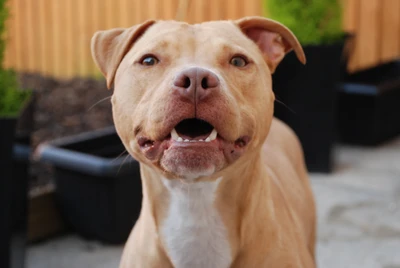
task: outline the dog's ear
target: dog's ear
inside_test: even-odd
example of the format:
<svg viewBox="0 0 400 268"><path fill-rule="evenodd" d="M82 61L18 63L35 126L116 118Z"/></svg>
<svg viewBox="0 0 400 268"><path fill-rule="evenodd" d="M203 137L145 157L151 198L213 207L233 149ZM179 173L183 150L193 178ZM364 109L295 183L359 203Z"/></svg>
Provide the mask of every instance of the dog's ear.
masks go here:
<svg viewBox="0 0 400 268"><path fill-rule="evenodd" d="M285 26L276 21L260 17L246 17L235 21L235 22L246 36L256 43L264 55L264 57L272 73L273 73L280 62L287 53L294 49L298 59L304 64L306 63L306 58L303 50L299 42L293 33Z"/></svg>
<svg viewBox="0 0 400 268"><path fill-rule="evenodd" d="M131 46L146 30L150 26L156 22L153 19L129 28L119 28L96 32L91 40L91 48L92 56L96 64L106 78L107 82L107 87L110 89L113 83L115 74L118 67L126 53L128 52Z"/></svg>

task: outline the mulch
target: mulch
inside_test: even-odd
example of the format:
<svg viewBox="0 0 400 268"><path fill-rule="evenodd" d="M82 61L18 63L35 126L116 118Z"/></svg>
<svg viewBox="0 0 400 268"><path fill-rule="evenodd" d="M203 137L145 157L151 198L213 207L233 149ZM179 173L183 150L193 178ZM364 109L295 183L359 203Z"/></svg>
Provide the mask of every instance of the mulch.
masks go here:
<svg viewBox="0 0 400 268"><path fill-rule="evenodd" d="M32 146L34 150L40 143L52 140L58 138L107 127L113 124L112 117L110 98L112 91L107 89L104 80L99 80L84 78L77 78L66 80L59 80L35 74L20 74L19 77L21 87L27 89L32 89L35 93L33 132L31 136ZM33 163L32 168L32 177L31 188L42 186L51 183L52 175L51 168L40 163Z"/></svg>

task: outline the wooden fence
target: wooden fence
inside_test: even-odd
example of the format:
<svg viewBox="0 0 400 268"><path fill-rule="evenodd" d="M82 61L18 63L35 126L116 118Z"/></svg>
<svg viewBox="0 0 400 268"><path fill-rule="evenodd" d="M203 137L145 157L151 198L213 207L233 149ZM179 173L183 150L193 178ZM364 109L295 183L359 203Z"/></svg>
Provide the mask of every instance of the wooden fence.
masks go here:
<svg viewBox="0 0 400 268"><path fill-rule="evenodd" d="M345 4L344 29L350 32L354 32L356 37L353 51L349 65L349 70L355 70L373 66L379 63L386 62L400 57L400 0L343 0Z"/></svg>
<svg viewBox="0 0 400 268"><path fill-rule="evenodd" d="M174 0L9 0L11 16L8 26L8 44L5 60L5 66L24 72L35 72L60 78L67 78L75 76L95 76L99 74L92 61L89 48L90 38L96 30L118 27L126 27L150 18L176 19L179 3L182 11L185 7L181 5L186 1ZM356 33L355 49L350 64L352 70L363 68L398 57L400 53L400 0L342 0L345 4L344 28ZM248 15L263 15L262 0L191 0L187 9L185 21L194 22L217 19L233 19Z"/></svg>

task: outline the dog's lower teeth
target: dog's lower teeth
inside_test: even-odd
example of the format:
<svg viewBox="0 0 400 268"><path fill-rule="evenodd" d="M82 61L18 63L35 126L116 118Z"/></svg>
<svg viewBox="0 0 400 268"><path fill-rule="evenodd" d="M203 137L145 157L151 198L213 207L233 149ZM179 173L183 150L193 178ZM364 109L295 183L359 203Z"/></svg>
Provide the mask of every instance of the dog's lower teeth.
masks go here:
<svg viewBox="0 0 400 268"><path fill-rule="evenodd" d="M217 132L215 129L213 129L209 136L204 140L203 139L195 140L184 139L178 135L177 130L176 132L175 127L171 132L171 136L172 140L179 142L210 142L216 139L218 133Z"/></svg>

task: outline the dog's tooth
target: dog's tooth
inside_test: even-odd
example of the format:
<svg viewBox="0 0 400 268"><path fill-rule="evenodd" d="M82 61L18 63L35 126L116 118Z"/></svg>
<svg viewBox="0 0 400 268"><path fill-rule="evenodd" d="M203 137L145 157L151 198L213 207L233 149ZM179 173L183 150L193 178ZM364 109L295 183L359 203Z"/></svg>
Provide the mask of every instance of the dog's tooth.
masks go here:
<svg viewBox="0 0 400 268"><path fill-rule="evenodd" d="M183 138L179 137L178 137L177 141L179 142L183 142L184 141Z"/></svg>
<svg viewBox="0 0 400 268"><path fill-rule="evenodd" d="M204 142L204 140L202 139L197 140L200 142Z"/></svg>
<svg viewBox="0 0 400 268"><path fill-rule="evenodd" d="M205 142L210 142L211 141L210 137L207 137L205 140Z"/></svg>
<svg viewBox="0 0 400 268"><path fill-rule="evenodd" d="M184 142L190 142L190 140L189 139L185 139Z"/></svg>
<svg viewBox="0 0 400 268"><path fill-rule="evenodd" d="M207 139L209 138L211 142L212 141L216 139L218 133L217 132L214 128L211 133Z"/></svg>
<svg viewBox="0 0 400 268"><path fill-rule="evenodd" d="M175 129L175 127L171 132L171 138L176 141L179 141L179 137L181 140L182 138L180 138L177 132Z"/></svg>

